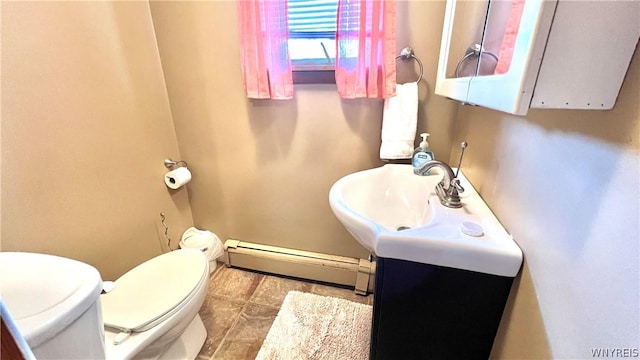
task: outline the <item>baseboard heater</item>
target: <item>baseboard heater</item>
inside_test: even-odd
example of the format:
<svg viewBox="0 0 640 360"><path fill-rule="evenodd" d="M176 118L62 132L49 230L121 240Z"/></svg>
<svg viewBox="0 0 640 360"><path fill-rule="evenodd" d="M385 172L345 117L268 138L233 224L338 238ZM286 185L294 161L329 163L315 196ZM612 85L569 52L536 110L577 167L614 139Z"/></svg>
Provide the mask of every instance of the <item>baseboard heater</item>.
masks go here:
<svg viewBox="0 0 640 360"><path fill-rule="evenodd" d="M299 250L252 243L231 239L227 239L224 244L226 265L294 277L344 285L353 286L357 294L364 295L373 290L373 281L375 273L375 262L365 259L360 259Z"/></svg>

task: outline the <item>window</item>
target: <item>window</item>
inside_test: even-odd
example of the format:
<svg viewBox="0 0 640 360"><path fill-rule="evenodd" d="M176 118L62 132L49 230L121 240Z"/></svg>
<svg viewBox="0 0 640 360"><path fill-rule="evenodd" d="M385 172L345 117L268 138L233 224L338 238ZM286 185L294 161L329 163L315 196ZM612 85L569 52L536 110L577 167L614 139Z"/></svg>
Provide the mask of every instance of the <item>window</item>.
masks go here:
<svg viewBox="0 0 640 360"><path fill-rule="evenodd" d="M335 83L340 96L345 99L368 98L387 98L395 94L395 76L396 0L295 0L284 1L274 0L256 0L252 1L238 1L238 12L243 78L248 98L292 99L293 95L293 83ZM299 75L323 73L320 81L296 79ZM296 66L292 69L291 54ZM310 71L298 70L309 66ZM293 46L290 50L289 40Z"/></svg>
<svg viewBox="0 0 640 360"><path fill-rule="evenodd" d="M289 52L294 72L294 82L308 82L306 81L295 81L305 75L299 72L315 71L315 76L320 75L332 80L326 82L334 82L333 73L335 62L337 7L338 0L288 0L289 44ZM315 78L314 82L325 82Z"/></svg>

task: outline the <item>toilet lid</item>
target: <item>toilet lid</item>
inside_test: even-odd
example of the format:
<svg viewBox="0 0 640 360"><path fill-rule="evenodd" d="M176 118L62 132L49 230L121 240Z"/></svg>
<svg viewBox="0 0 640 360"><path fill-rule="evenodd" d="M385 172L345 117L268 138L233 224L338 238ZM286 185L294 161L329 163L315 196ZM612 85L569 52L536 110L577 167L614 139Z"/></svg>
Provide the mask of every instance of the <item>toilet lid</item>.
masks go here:
<svg viewBox="0 0 640 360"><path fill-rule="evenodd" d="M105 325L125 331L144 331L158 323L165 314L171 314L188 298L207 274L208 259L201 251L194 249L182 249L160 255L145 262L132 269L115 281L115 286L113 290L106 294L101 295L101 300L103 320Z"/></svg>

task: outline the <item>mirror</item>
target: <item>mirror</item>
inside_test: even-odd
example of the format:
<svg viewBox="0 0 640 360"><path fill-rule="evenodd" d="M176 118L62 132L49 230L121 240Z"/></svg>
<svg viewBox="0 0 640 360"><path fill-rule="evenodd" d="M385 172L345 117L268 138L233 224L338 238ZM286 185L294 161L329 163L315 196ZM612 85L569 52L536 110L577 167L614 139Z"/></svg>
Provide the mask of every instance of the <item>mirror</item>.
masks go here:
<svg viewBox="0 0 640 360"><path fill-rule="evenodd" d="M451 78L492 75L496 73L496 69L500 69L502 73L506 72L509 66L514 42L516 37L524 3L524 0L508 0L494 1L488 0L486 1L457 1L452 4L454 8L453 26L446 71L446 77ZM498 61L500 57L504 61Z"/></svg>
<svg viewBox="0 0 640 360"><path fill-rule="evenodd" d="M487 11L487 17L480 51L478 71L477 75L482 76L506 73L509 69L513 53L513 49L518 32L525 0L514 0L510 1L490 1Z"/></svg>
<svg viewBox="0 0 640 360"><path fill-rule="evenodd" d="M446 78L455 78L475 76L477 71L477 53L474 57L474 43L479 48L482 41L483 33L485 25L485 17L488 9L489 1L457 1L452 3L452 10L455 15L452 20L452 30L447 63L446 74Z"/></svg>

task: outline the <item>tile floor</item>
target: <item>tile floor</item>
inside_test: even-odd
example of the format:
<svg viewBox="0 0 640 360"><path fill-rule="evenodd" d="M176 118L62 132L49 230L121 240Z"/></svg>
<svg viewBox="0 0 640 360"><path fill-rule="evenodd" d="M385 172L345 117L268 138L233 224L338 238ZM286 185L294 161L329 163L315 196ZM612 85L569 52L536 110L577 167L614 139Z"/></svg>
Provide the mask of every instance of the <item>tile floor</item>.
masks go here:
<svg viewBox="0 0 640 360"><path fill-rule="evenodd" d="M199 313L207 330L208 336L197 358L199 360L223 359L228 360L254 360L288 291L293 290L340 298L372 305L373 295L364 296L356 295L353 290L309 281L282 277L235 268L228 268L223 264L219 264L209 280L207 296Z"/></svg>

